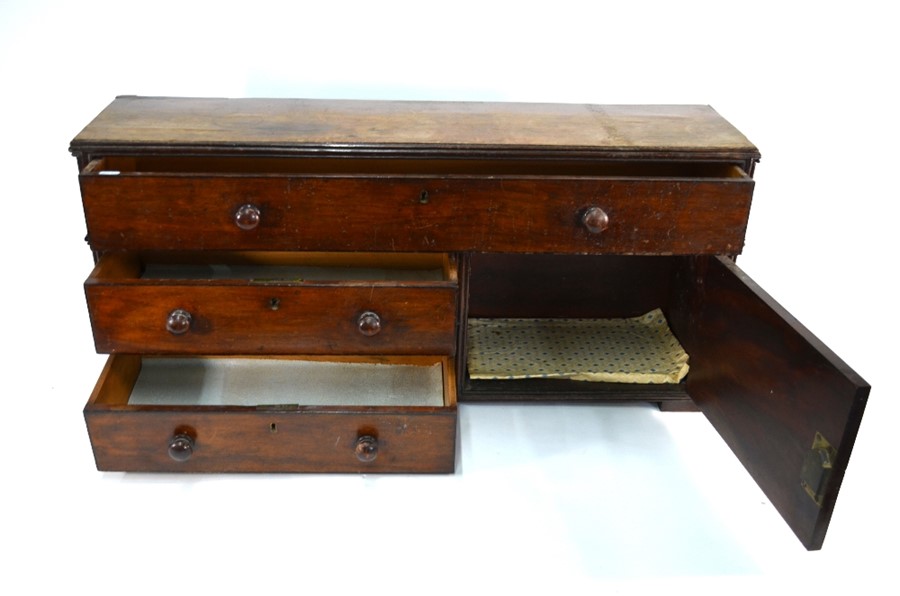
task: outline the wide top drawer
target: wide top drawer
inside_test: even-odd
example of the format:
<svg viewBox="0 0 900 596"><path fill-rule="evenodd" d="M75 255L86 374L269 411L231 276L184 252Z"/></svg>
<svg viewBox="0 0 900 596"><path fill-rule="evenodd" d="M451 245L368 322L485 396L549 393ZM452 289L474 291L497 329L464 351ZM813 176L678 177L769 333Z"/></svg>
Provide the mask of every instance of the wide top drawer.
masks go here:
<svg viewBox="0 0 900 596"><path fill-rule="evenodd" d="M439 251L658 254L733 254L741 252L754 183L741 165L732 162L634 161L559 159L336 158L208 156L109 156L89 162L80 175L89 239L94 250L218 250Z"/></svg>

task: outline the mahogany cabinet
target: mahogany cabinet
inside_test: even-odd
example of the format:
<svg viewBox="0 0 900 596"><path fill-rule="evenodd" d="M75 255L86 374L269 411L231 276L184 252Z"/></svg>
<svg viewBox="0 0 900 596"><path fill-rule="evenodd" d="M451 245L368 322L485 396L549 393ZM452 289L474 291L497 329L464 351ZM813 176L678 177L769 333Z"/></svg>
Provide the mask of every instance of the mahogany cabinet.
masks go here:
<svg viewBox="0 0 900 596"><path fill-rule="evenodd" d="M100 470L215 472L454 472L458 401L643 400L668 410L701 409L808 549L822 544L867 398L869 386L738 268L752 197L757 148L709 107L119 97L73 139L90 247L97 263L84 286L97 351L111 354L84 411L97 465ZM558 378L487 378L470 373L471 327L475 319L568 320L628 319L659 308L691 363L685 379L667 384L596 382Z"/></svg>

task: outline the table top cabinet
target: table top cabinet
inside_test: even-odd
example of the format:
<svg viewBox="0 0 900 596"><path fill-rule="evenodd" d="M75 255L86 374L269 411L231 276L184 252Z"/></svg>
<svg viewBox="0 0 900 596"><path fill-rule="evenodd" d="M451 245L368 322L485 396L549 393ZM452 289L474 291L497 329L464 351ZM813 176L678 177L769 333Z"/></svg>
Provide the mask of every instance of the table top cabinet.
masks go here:
<svg viewBox="0 0 900 596"><path fill-rule="evenodd" d="M657 403L664 410L701 409L808 549L821 546L869 393L867 384L738 268L751 204L758 150L738 131L707 106L615 106L506 103L125 97L117 98L73 140L90 248L96 262L84 286L97 352L111 354L84 412L99 470L213 472L454 472L458 402L527 400L549 402L639 400ZM647 332L675 350L679 376L659 380L657 365L627 338ZM624 340L597 356L593 342L618 341Z"/></svg>

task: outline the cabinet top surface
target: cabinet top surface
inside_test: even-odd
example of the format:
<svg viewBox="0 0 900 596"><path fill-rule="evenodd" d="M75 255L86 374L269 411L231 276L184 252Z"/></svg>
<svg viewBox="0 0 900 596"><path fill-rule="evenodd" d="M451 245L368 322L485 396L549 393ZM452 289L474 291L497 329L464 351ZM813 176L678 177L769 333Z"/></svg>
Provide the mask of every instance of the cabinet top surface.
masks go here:
<svg viewBox="0 0 900 596"><path fill-rule="evenodd" d="M74 138L71 151L160 150L190 149L203 152L240 151L288 151L389 153L438 153L555 154L559 153L676 155L680 154L756 158L759 152L742 134L707 105L604 105L525 103L277 99L170 98L119 96Z"/></svg>

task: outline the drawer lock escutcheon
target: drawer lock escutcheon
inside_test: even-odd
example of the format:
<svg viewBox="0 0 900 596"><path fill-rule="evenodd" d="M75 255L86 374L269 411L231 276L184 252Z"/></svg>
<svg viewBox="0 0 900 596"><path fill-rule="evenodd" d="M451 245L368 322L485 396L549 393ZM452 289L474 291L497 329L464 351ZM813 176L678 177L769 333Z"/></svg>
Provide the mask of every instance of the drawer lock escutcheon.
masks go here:
<svg viewBox="0 0 900 596"><path fill-rule="evenodd" d="M801 472L801 485L817 506L822 507L825 492L832 474L833 466L837 453L835 448L817 431L810 450L806 455Z"/></svg>

